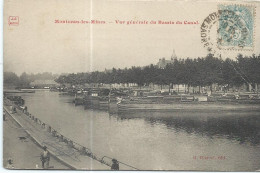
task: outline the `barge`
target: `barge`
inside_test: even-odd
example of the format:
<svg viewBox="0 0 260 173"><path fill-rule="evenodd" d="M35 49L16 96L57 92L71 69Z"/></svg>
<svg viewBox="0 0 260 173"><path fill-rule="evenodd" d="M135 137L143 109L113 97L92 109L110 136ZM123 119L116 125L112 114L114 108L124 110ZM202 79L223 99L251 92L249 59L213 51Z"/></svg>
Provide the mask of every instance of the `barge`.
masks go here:
<svg viewBox="0 0 260 173"><path fill-rule="evenodd" d="M117 104L118 113L125 113L148 112L183 112L181 111L188 112L239 112L248 111L260 111L260 99L258 98L250 99L246 98L232 99L217 99L213 100L212 98L206 96L202 97L190 96L182 96L180 100L179 96L175 96L173 97L156 97L150 98L152 97L140 98L127 98L119 100Z"/></svg>

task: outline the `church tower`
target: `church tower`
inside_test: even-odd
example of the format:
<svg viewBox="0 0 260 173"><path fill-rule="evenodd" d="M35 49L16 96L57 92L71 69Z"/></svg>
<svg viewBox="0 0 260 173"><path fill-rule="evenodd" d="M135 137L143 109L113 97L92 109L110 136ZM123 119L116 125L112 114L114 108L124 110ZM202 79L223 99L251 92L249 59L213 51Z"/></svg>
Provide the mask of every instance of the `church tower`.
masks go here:
<svg viewBox="0 0 260 173"><path fill-rule="evenodd" d="M175 53L175 50L173 48L173 54L172 52L171 60L173 60L177 59L177 57Z"/></svg>

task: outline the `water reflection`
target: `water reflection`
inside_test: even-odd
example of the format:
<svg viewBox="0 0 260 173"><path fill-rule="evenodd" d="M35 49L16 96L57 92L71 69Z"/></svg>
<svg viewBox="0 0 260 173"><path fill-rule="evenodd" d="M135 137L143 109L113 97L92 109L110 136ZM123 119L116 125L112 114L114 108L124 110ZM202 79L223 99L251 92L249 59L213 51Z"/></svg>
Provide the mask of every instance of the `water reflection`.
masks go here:
<svg viewBox="0 0 260 173"><path fill-rule="evenodd" d="M59 95L59 93L45 92L37 92L34 94L23 94L29 112L36 116L41 120L52 126L67 137L91 149L96 154L102 156L109 156L134 166L142 170L192 170L249 171L258 170L260 165L259 124L259 113L255 112L234 114L230 113L224 115L215 112L211 114L190 113L188 114L183 112L175 113L141 113L118 115L109 115L106 111L90 110L84 110L83 106L75 107L72 102L73 97ZM207 161L203 160L194 160L192 156L224 156L228 159L222 160Z"/></svg>
<svg viewBox="0 0 260 173"><path fill-rule="evenodd" d="M228 139L237 141L241 144L248 142L252 145L260 145L260 118L258 112L250 112L250 115L242 114L237 114L233 115L229 113L225 114L218 115L214 115L214 113L208 114L204 114L198 113L193 115L182 113L183 114L165 113L147 113L125 114L115 115L122 120L128 119L132 119L143 118L147 122L153 125L158 123L165 124L168 129L172 129L176 131L176 132L183 131L187 132L189 134L195 134L203 136L206 136L210 138L215 137L220 137Z"/></svg>

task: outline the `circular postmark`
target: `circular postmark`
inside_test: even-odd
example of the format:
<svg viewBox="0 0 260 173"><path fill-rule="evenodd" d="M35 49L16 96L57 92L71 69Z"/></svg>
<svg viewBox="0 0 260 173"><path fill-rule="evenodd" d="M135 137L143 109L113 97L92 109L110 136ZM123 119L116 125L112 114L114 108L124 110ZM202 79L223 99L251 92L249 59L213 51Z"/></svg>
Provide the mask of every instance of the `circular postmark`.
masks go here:
<svg viewBox="0 0 260 173"><path fill-rule="evenodd" d="M210 15L206 17L201 25L201 41L203 45L210 53L215 54L217 50L226 49L232 49L232 50L236 49L245 50L243 49L253 48L253 25L252 14L250 10L242 8L229 8L224 9L220 9L216 12L211 13Z"/></svg>

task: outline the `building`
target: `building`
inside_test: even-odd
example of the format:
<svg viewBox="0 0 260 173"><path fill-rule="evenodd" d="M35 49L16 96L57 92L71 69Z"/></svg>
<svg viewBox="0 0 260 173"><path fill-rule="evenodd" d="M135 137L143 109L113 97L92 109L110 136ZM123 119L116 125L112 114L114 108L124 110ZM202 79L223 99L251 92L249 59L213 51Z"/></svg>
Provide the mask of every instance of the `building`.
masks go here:
<svg viewBox="0 0 260 173"><path fill-rule="evenodd" d="M158 60L160 61L157 63L158 68L164 69L165 68L167 64L171 64L174 63L175 59L177 59L177 57L175 53L175 51L173 48L173 52L170 60L166 60L164 57Z"/></svg>
<svg viewBox="0 0 260 173"><path fill-rule="evenodd" d="M30 86L33 87L39 88L50 87L54 87L58 86L58 83L53 80L36 80L32 82L31 81Z"/></svg>

